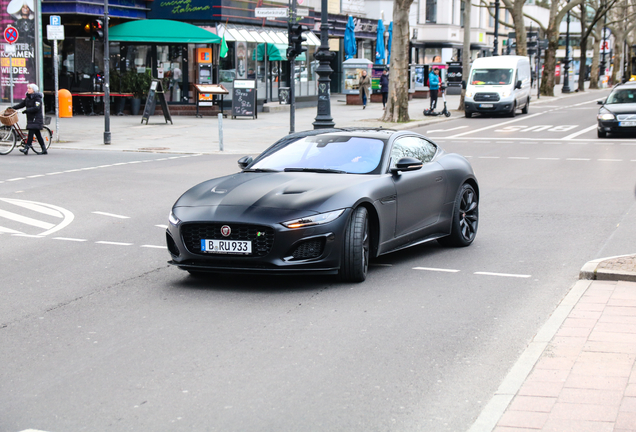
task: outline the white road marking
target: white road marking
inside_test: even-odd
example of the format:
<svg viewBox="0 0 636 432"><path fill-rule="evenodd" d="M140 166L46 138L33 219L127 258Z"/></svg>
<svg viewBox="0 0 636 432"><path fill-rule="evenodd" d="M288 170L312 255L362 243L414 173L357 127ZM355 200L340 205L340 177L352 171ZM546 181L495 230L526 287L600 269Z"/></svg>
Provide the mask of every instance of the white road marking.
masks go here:
<svg viewBox="0 0 636 432"><path fill-rule="evenodd" d="M8 228L2 227L0 225L0 233L15 234L23 234L19 231Z"/></svg>
<svg viewBox="0 0 636 432"><path fill-rule="evenodd" d="M46 175L56 175L63 174L63 172L54 172L50 173L46 173Z"/></svg>
<svg viewBox="0 0 636 432"><path fill-rule="evenodd" d="M527 120L528 119L539 116L545 113L537 113L514 120L511 120L507 122L492 125L481 128L454 135L447 138L458 138L465 135L475 133L509 124Z"/></svg>
<svg viewBox="0 0 636 432"><path fill-rule="evenodd" d="M22 177L20 177L18 178L8 179L5 181L10 182L21 180L23 180L26 178Z"/></svg>
<svg viewBox="0 0 636 432"><path fill-rule="evenodd" d="M40 228L47 230L52 228L56 225L46 222L42 221L0 209L0 217L28 225Z"/></svg>
<svg viewBox="0 0 636 432"><path fill-rule="evenodd" d="M17 233L19 234L13 234L13 236L25 237L30 238L43 238L43 236L39 235L32 235L21 233Z"/></svg>
<svg viewBox="0 0 636 432"><path fill-rule="evenodd" d="M412 269L417 270L431 271L438 272L444 272L455 273L460 272L460 270L452 269L433 268L423 267L415 267Z"/></svg>
<svg viewBox="0 0 636 432"><path fill-rule="evenodd" d="M155 225L155 226L161 228L166 229L169 227L166 225Z"/></svg>
<svg viewBox="0 0 636 432"><path fill-rule="evenodd" d="M29 176L26 178L33 178L44 177L44 175L43 174L40 174L36 175Z"/></svg>
<svg viewBox="0 0 636 432"><path fill-rule="evenodd" d="M446 129L442 129L428 130L427 133L442 132L447 132L455 130L462 129L468 127L467 125L463 126L459 126L454 128Z"/></svg>
<svg viewBox="0 0 636 432"><path fill-rule="evenodd" d="M495 156L480 156L477 158L484 159L498 159L501 157Z"/></svg>
<svg viewBox="0 0 636 432"><path fill-rule="evenodd" d="M589 161L592 159L586 158L566 158L566 160L571 161Z"/></svg>
<svg viewBox="0 0 636 432"><path fill-rule="evenodd" d="M560 139L564 140L569 140L583 134L588 132L597 128L597 125L594 125L577 132L576 132Z"/></svg>
<svg viewBox="0 0 636 432"><path fill-rule="evenodd" d="M126 219L131 218L127 216L113 214L104 212L96 211L95 211L91 213L101 215L117 218Z"/></svg>
<svg viewBox="0 0 636 432"><path fill-rule="evenodd" d="M37 203L26 201L19 200L3 199L3 201L40 213L59 218L63 218L65 216L61 212L55 209L43 206Z"/></svg>
<svg viewBox="0 0 636 432"><path fill-rule="evenodd" d="M167 247L166 246L150 245L142 245L139 247L146 248L152 248L163 249L167 249Z"/></svg>
<svg viewBox="0 0 636 432"><path fill-rule="evenodd" d="M88 240L84 239L69 238L61 237L55 237L52 239L59 240L67 241L80 242L85 242Z"/></svg>
<svg viewBox="0 0 636 432"><path fill-rule="evenodd" d="M545 157L547 158L537 158L537 160L551 160L555 161L556 160L560 160L560 158L549 158Z"/></svg>
<svg viewBox="0 0 636 432"><path fill-rule="evenodd" d="M103 241L97 241L94 243L99 244L115 245L126 246L131 246L134 244L130 243L117 242Z"/></svg>
<svg viewBox="0 0 636 432"><path fill-rule="evenodd" d="M527 160L531 158L527 157L508 157L508 159L523 160Z"/></svg>
<svg viewBox="0 0 636 432"><path fill-rule="evenodd" d="M624 160L620 159L598 159L598 161L607 162L621 162Z"/></svg>
<svg viewBox="0 0 636 432"><path fill-rule="evenodd" d="M12 220L48 230L38 235L40 236L44 236L60 230L67 226L73 221L74 217L73 213L63 208L49 204L23 200L7 198L0 198L0 201L19 206L37 212L64 219L57 225L15 214L16 213L6 212L7 213L18 216L20 220L7 217ZM28 220L37 222L36 224L27 222Z"/></svg>
<svg viewBox="0 0 636 432"><path fill-rule="evenodd" d="M494 276L505 277L526 278L530 278L531 276L532 275L514 274L499 273L487 272L476 272L473 274L478 275L485 275Z"/></svg>

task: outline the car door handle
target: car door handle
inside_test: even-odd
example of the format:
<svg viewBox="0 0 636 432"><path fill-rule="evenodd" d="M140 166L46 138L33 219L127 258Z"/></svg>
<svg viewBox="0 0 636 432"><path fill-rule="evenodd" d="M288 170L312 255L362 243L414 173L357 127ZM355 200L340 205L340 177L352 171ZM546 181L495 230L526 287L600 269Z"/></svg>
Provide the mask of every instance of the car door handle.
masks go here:
<svg viewBox="0 0 636 432"><path fill-rule="evenodd" d="M443 177L441 176L437 177L435 179L436 182L440 182L443 181Z"/></svg>
<svg viewBox="0 0 636 432"><path fill-rule="evenodd" d="M397 196L396 195L392 195L390 196L384 197L380 199L380 202L383 204L388 204L396 201Z"/></svg>

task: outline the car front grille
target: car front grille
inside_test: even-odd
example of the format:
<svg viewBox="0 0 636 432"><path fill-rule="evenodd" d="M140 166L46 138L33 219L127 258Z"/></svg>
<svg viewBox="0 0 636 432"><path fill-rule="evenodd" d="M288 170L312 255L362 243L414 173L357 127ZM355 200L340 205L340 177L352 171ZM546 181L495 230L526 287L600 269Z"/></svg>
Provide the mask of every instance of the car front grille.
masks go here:
<svg viewBox="0 0 636 432"><path fill-rule="evenodd" d="M620 121L636 121L636 114L621 114L617 115L617 120Z"/></svg>
<svg viewBox="0 0 636 432"><path fill-rule="evenodd" d="M270 227L246 224L224 223L186 223L181 228L181 232L183 243L190 253L205 255L211 255L201 251L201 239L208 239L239 240L252 242L252 254L245 257L261 257L267 255L270 251L273 245L274 239L274 230ZM224 237L221 233L221 229L225 224L231 228L231 233L228 237Z"/></svg>
<svg viewBox="0 0 636 432"><path fill-rule="evenodd" d="M498 93L476 93L474 97L474 101L479 102L497 102L500 100L499 95Z"/></svg>
<svg viewBox="0 0 636 432"><path fill-rule="evenodd" d="M295 248L292 254L293 260L304 260L309 259L316 258L322 255L324 249L325 241L324 237L323 238L316 239L308 240L303 242Z"/></svg>

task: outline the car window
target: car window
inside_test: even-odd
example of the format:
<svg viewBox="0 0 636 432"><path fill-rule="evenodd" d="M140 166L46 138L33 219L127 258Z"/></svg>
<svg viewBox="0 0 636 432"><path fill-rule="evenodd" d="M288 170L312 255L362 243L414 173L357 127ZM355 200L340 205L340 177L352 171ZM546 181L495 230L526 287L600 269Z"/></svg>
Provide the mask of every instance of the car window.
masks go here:
<svg viewBox="0 0 636 432"><path fill-rule="evenodd" d="M391 166L394 167L398 160L404 157L410 157L415 158L425 163L430 162L436 154L437 149L436 145L422 138L408 136L400 138L395 141L391 150Z"/></svg>
<svg viewBox="0 0 636 432"><path fill-rule="evenodd" d="M514 74L514 69L474 69L471 74L470 83L473 85L503 85L510 84Z"/></svg>
<svg viewBox="0 0 636 432"><path fill-rule="evenodd" d="M379 139L364 137L356 137L337 135L316 135L302 138L291 143L260 160L249 168L254 169L268 169L281 171L287 168L294 169L317 169L336 170L354 174L364 174L371 173L379 167L385 143Z"/></svg>
<svg viewBox="0 0 636 432"><path fill-rule="evenodd" d="M636 103L636 88L632 89L617 89L613 91L607 99L606 104L613 104L632 103Z"/></svg>

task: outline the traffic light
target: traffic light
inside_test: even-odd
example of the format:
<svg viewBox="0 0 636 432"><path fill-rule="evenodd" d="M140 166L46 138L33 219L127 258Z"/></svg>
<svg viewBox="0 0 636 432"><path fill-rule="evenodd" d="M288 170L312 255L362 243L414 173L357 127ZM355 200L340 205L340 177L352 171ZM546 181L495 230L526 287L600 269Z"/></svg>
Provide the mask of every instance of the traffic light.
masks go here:
<svg viewBox="0 0 636 432"><path fill-rule="evenodd" d="M100 19L95 19L85 24L84 28L84 32L88 34L96 40L102 40L104 35L103 30L103 21Z"/></svg>
<svg viewBox="0 0 636 432"><path fill-rule="evenodd" d="M304 31L308 31L308 28L300 24L292 25L289 41L290 41L290 49L288 49L288 57L295 57L307 51L306 47L301 44L307 40L303 35Z"/></svg>

